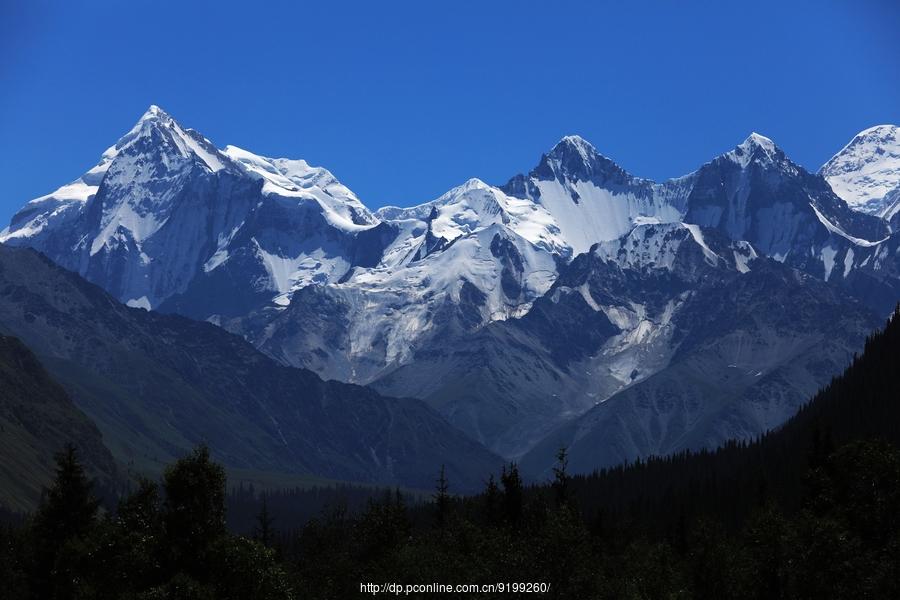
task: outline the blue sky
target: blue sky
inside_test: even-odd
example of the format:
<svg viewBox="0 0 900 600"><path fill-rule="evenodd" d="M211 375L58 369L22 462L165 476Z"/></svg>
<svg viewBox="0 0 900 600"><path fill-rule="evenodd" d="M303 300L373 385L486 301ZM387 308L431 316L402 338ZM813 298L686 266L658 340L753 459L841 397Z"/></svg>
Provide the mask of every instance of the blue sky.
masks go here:
<svg viewBox="0 0 900 600"><path fill-rule="evenodd" d="M900 3L890 1L826 2L567 2L388 2L114 2L56 3L0 1L0 221L5 222L22 203L75 178L97 161L102 151L125 133L151 103L159 104L184 125L198 129L220 147L232 143L263 155L302 158L330 169L370 206L426 202L474 175L495 184L529 168L564 134L579 133L633 174L658 179L680 175L740 142L752 130L770 136L799 163L815 169L863 127L900 120Z"/></svg>

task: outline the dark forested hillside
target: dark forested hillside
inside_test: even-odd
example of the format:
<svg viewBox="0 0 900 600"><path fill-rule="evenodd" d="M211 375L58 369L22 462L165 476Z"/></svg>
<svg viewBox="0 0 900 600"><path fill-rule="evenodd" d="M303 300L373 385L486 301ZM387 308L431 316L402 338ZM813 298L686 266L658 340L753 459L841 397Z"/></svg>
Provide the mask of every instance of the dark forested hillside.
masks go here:
<svg viewBox="0 0 900 600"><path fill-rule="evenodd" d="M559 452L553 479L543 486L525 487L514 463L488 482L481 496L459 499L448 496L445 479L437 476L433 502L412 508L393 497L371 505L365 513L353 519L344 513L327 514L309 523L300 534L281 537L280 547L300 586L314 598L348 597L356 581L513 581L550 583L549 598L679 598L738 599L807 598L886 598L900 595L900 373L900 310L883 330L869 337L862 355L783 427L751 443L733 443L715 452L688 453L641 462L580 477L568 476L566 450ZM498 593L461 593L447 597L503 597Z"/></svg>
<svg viewBox="0 0 900 600"><path fill-rule="evenodd" d="M115 468L112 456L103 444L99 430L72 402L61 386L52 379L35 356L17 338L0 335L0 507L21 511L34 507L40 498L42 488L51 481L53 472L53 455L68 442L75 443L82 449L84 461L90 474L106 486L115 478Z"/></svg>
<svg viewBox="0 0 900 600"><path fill-rule="evenodd" d="M452 426L420 400L387 398L365 387L323 380L308 370L280 366L244 340L210 324L124 306L96 286L59 267L35 251L0 245L0 330L14 334L35 352L52 376L66 388L76 405L97 425L115 458L137 474L159 474L164 466L204 440L213 454L227 466L247 471L311 475L323 478L428 488L432 465L446 460L449 470L476 490L484 474L498 465L501 460Z"/></svg>
<svg viewBox="0 0 900 600"><path fill-rule="evenodd" d="M756 506L771 499L788 509L798 508L804 491L803 474L811 467L821 466L833 449L857 440L881 440L900 448L900 314L898 310L884 329L869 336L863 354L854 360L845 372L802 407L799 413L778 429L751 443L731 443L714 452L683 453L675 456L651 459L602 471L591 476L573 478L573 486L586 505L609 514L624 514L640 509L642 523L672 527L678 520L691 515L711 514L736 524Z"/></svg>
<svg viewBox="0 0 900 600"><path fill-rule="evenodd" d="M117 510L102 517L77 455L72 447L57 456L57 476L37 512L22 525L0 530L0 576L12 598L215 598L289 598L340 599L358 597L364 584L397 584L406 598L430 597L407 586L441 583L476 585L440 594L448 598L503 598L507 597L750 600L896 598L900 593L900 380L896 371L900 340L900 309L884 330L871 336L862 355L783 427L751 443L733 443L719 450L650 460L573 479L568 473L566 450L560 448L553 479L545 485L526 487L515 464L507 465L478 496L454 497L454 482L440 465L435 469L432 501L414 505L399 492L386 492L356 513L332 505L308 522L282 509L276 520L266 501L258 503L252 539L226 532L226 476L202 446L164 471L162 486L146 481L120 501ZM241 509L245 519L254 498L245 495ZM541 593L522 593L529 585Z"/></svg>

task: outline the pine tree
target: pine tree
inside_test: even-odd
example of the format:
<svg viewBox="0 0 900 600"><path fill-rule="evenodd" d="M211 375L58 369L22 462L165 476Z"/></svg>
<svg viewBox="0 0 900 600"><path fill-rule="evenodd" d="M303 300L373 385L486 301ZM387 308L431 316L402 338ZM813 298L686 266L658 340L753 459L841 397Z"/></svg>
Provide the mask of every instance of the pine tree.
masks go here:
<svg viewBox="0 0 900 600"><path fill-rule="evenodd" d="M89 534L96 520L99 503L92 494L92 487L79 460L75 446L69 443L56 456L57 467L55 480L47 492L35 516L33 527L35 550L32 577L32 588L38 598L67 597L73 595L79 584L79 578L76 574L83 550L83 541Z"/></svg>
<svg viewBox="0 0 900 600"><path fill-rule="evenodd" d="M518 528L521 523L523 496L523 484L516 463L511 462L509 466L503 468L501 475L501 483L503 487L503 508L504 518L507 524L514 528Z"/></svg>
<svg viewBox="0 0 900 600"><path fill-rule="evenodd" d="M484 494L484 518L488 525L498 525L499 521L498 514L500 502L500 492L493 473L489 477Z"/></svg>
<svg viewBox="0 0 900 600"><path fill-rule="evenodd" d="M165 530L171 553L171 564L191 575L203 579L207 571L206 559L210 546L225 533L225 500L226 476L223 468L211 461L208 447L202 445L197 447L191 455L178 461L166 470L163 477L165 492L164 514Z"/></svg>
<svg viewBox="0 0 900 600"><path fill-rule="evenodd" d="M445 467L442 463L438 480L436 482L436 492L432 495L434 502L436 523L442 534L445 528L449 511L450 497L448 492L449 488L448 482L445 471Z"/></svg>
<svg viewBox="0 0 900 600"><path fill-rule="evenodd" d="M138 488L120 501L113 522L115 529L110 541L102 545L104 550L97 561L103 564L97 566L101 576L107 578L102 587L116 590L123 593L127 590L137 591L151 586L161 580L161 558L165 547L159 488L155 482L141 478Z"/></svg>
<svg viewBox="0 0 900 600"><path fill-rule="evenodd" d="M257 524L255 533L255 537L263 546L270 547L274 541L274 530L272 526L274 522L274 518L269 514L267 498L263 493L261 508L256 518Z"/></svg>
<svg viewBox="0 0 900 600"><path fill-rule="evenodd" d="M555 494L557 506L562 507L567 505L569 501L569 477L567 469L568 463L568 456L566 447L561 447L557 453L557 464L553 467L554 478L553 487Z"/></svg>

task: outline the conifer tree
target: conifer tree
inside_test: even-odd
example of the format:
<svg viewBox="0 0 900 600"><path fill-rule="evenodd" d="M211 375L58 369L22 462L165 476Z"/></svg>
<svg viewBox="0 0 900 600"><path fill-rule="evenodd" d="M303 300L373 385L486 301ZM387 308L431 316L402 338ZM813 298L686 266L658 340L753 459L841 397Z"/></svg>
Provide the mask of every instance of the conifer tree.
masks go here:
<svg viewBox="0 0 900 600"><path fill-rule="evenodd" d="M488 525L497 525L499 520L498 515L500 500L500 491L493 474L491 474L486 485L485 491L483 495L484 501L484 518Z"/></svg>
<svg viewBox="0 0 900 600"><path fill-rule="evenodd" d="M88 536L96 520L99 503L92 494L92 487L79 460L75 446L69 442L56 456L56 477L43 499L34 519L34 533L35 553L32 575L32 589L38 598L68 597L74 594L79 584L78 569L79 555L82 551L84 539Z"/></svg>
<svg viewBox="0 0 900 600"><path fill-rule="evenodd" d="M225 523L225 500L226 476L223 467L211 461L208 447L200 444L189 457L181 459L165 470L163 479L165 491L164 518L166 535L170 550L172 563L191 575L202 579L207 571L205 558L211 545L226 532Z"/></svg>
<svg viewBox="0 0 900 600"><path fill-rule="evenodd" d="M274 530L272 526L274 522L274 518L269 514L267 497L263 493L261 501L261 506L258 514L256 518L257 524L255 535L256 538L263 546L270 547L274 541Z"/></svg>
<svg viewBox="0 0 900 600"><path fill-rule="evenodd" d="M505 522L515 529L521 524L523 496L523 484L516 463L511 462L509 466L503 468L501 475L501 483L503 487L503 511Z"/></svg>
<svg viewBox="0 0 900 600"><path fill-rule="evenodd" d="M433 497L435 509L435 517L437 526L443 534L448 517L450 500L449 492L449 486L445 471L445 467L442 463L439 476L436 482L436 490L432 497Z"/></svg>
<svg viewBox="0 0 900 600"><path fill-rule="evenodd" d="M555 494L557 506L562 507L567 505L569 501L569 477L567 469L568 463L568 456L567 449L563 446L557 451L557 464L553 467L554 478L553 487Z"/></svg>

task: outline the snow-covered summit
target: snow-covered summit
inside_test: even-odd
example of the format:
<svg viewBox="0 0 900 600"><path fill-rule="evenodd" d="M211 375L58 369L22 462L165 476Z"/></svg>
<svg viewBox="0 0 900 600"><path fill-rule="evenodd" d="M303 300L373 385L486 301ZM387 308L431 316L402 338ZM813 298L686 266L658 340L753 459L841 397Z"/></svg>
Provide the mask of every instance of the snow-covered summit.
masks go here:
<svg viewBox="0 0 900 600"><path fill-rule="evenodd" d="M183 128L159 106L151 105L130 130L103 153L99 162L79 178L51 193L32 200L12 218L10 225L0 236L0 242L37 238L47 234L49 229L61 227L84 209L86 204L96 196L102 183L108 190L119 189L121 194L115 207L106 206L101 217L103 230L91 245L93 254L121 225L131 231L136 240L152 233L162 220L159 214L151 217L150 212L158 213L168 195L172 182L183 172L196 165L209 172L215 172L226 168L228 162L208 140L195 131Z"/></svg>
<svg viewBox="0 0 900 600"><path fill-rule="evenodd" d="M558 224L563 240L573 248L574 254L586 252L594 243L615 239L627 233L639 222L663 223L680 221L690 181L685 179L660 184L632 176L612 160L598 152L595 147L579 136L571 135L563 138L545 155L530 173L513 177L501 190L509 196L527 199L544 208Z"/></svg>
<svg viewBox="0 0 900 600"><path fill-rule="evenodd" d="M860 132L843 148L823 165L820 172L827 180L836 194L846 201L848 205L857 210L871 214L881 215L887 207L885 199L892 191L900 187L900 128L892 123L869 128Z"/></svg>
<svg viewBox="0 0 900 600"><path fill-rule="evenodd" d="M533 172L544 179L553 179L573 181L590 181L597 185L627 185L634 178L612 160L598 152L594 146L582 137L575 135L566 135L548 153L543 156L540 163Z"/></svg>
<svg viewBox="0 0 900 600"><path fill-rule="evenodd" d="M103 286L125 303L154 309L174 296L187 293L195 295L178 306L209 304L212 300L193 290L199 279L237 282L247 307L270 301L272 295L288 295L297 284L324 282L342 277L356 260L364 260L369 247L379 243L368 240L366 250L355 249L357 235L380 223L330 172L301 160L269 159L232 146L222 151L197 131L185 127L158 106L152 104L128 132L104 152L99 163L80 178L52 193L25 204L0 236L3 242L34 247L64 266Z"/></svg>
<svg viewBox="0 0 900 600"><path fill-rule="evenodd" d="M601 156L594 146L580 135L571 134L563 137L556 145L550 154L563 154L567 149L572 149L579 154L584 163L588 163L596 156Z"/></svg>
<svg viewBox="0 0 900 600"><path fill-rule="evenodd" d="M743 142L730 151L724 154L724 158L732 161L746 169L752 162L768 167L783 162L790 164L782 150L769 138L753 131Z"/></svg>
<svg viewBox="0 0 900 600"><path fill-rule="evenodd" d="M377 213L383 218L396 221L415 219L424 222L433 236L449 242L495 224L505 227L536 246L556 255L567 257L571 255L571 249L562 237L557 223L544 207L529 200L509 196L499 189L476 178L472 178L432 201L408 208L385 207Z"/></svg>
<svg viewBox="0 0 900 600"><path fill-rule="evenodd" d="M222 155L209 140L193 129L182 128L180 124L161 108L156 105L151 105L138 121L134 127L113 146L104 153L104 158L115 158L131 147L138 153L146 151L148 146L155 144L170 152L172 156L196 161L209 171L214 172L226 168L228 161L222 159Z"/></svg>
<svg viewBox="0 0 900 600"><path fill-rule="evenodd" d="M326 215L333 224L349 230L355 230L378 224L379 219L367 209L352 191L335 178L333 174L325 168L312 166L302 159L272 158L261 156L229 144L224 150L224 154L239 164L250 173L263 179L262 193L269 195L276 195L311 200L320 204Z"/></svg>
<svg viewBox="0 0 900 600"><path fill-rule="evenodd" d="M595 248L621 267L667 277L681 268L725 267L744 273L757 252L824 278L840 272L850 282L856 268L880 268L887 225L875 217L854 212L834 194L824 179L791 162L769 138L756 134L686 176L659 183L631 175L578 135L565 136L543 155L535 168L497 188L475 177L423 205L370 210L328 170L298 159L270 158L232 145L220 150L198 132L184 127L159 107L151 106L131 129L84 176L20 209L0 240L34 247L130 304L214 321L265 345L286 363L313 367L328 376L364 381L411 359L427 337L474 330L490 322L523 316L554 284L564 263ZM320 323L321 339L308 334L313 321ZM339 328L347 338L333 347Z"/></svg>

